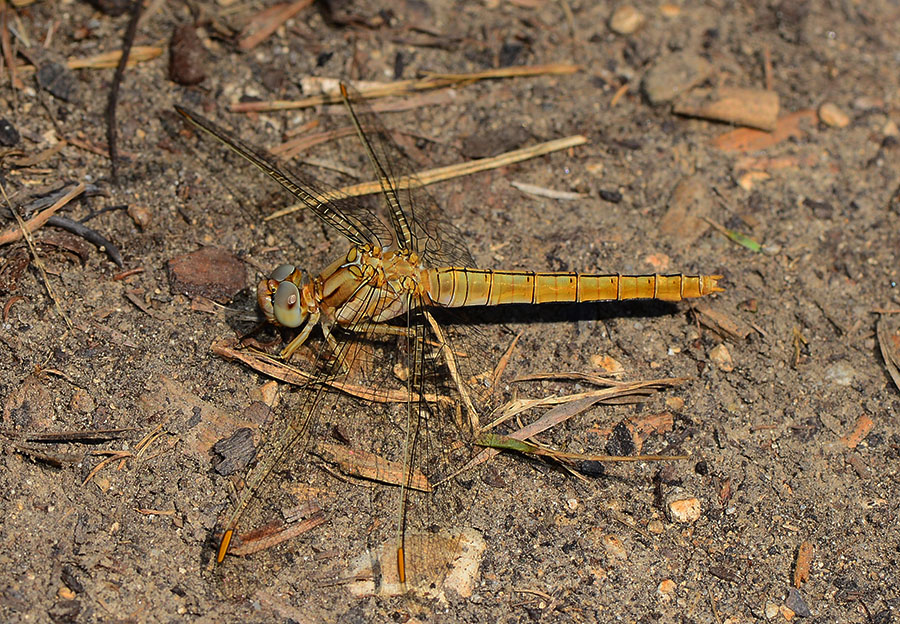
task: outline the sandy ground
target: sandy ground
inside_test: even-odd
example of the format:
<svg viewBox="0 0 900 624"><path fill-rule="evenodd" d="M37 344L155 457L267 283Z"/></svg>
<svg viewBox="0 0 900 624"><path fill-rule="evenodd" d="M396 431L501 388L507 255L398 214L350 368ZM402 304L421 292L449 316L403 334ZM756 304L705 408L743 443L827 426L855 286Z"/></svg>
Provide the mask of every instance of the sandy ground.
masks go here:
<svg viewBox="0 0 900 624"><path fill-rule="evenodd" d="M16 208L67 183L94 183L105 195L74 200L60 214L85 222L123 252L121 269L94 245L48 224L34 235L47 282L22 241L0 246L0 394L4 450L0 477L0 619L6 621L574 621L737 623L810 616L821 622L893 622L900 607L898 568L898 394L882 352L899 351L900 124L900 11L894 2L635 3L639 28L610 23L612 3L530 1L341 3L304 8L249 51L240 32L268 2L152 2L137 28L136 46L161 46L162 53L127 70L118 99L120 177L111 179L104 115L113 69L54 70L52 64L118 50L128 20L70 0L6 8L10 53L45 70L19 69L16 90L4 72L2 115L21 137L3 159L3 185ZM289 260L319 271L346 249L346 241L307 213L264 222L263 216L292 202L277 186L186 127L171 106L184 103L269 149L294 136L346 127L347 119L325 107L248 115L228 112L238 100L296 100L307 76L382 81L548 63L577 63L576 73L488 80L421 97L411 111L381 114L423 170L577 134L588 138L582 146L430 187L448 220L462 230L479 267L535 270L723 275L724 292L699 302L527 306L475 313L471 347L492 363L521 331L500 384L500 400L585 391L586 382L510 383L515 377L547 371L603 375L620 364L622 381L685 377L637 405L597 405L539 438L579 454L616 452L618 438L645 440L642 453L687 454L686 461L609 466L600 475L571 474L557 465L503 454L453 481L451 493L410 510L419 527L475 529L486 547L469 590L448 589L439 597L367 595L345 581L392 520L383 518L395 488L362 483L307 457L273 475L271 489L289 501L317 500L323 521L305 534L250 556L212 565L215 531L245 470L224 477L212 445L245 426L260 449L306 395L212 352L211 344L252 328L253 288L263 272ZM769 88L779 96L781 123L773 135L738 134L730 123L676 115L666 91L697 87ZM204 247L222 251L228 273L197 277L205 291L187 295L170 263ZM168 43L178 27L197 24L199 51L176 69L191 87L172 80ZM328 142L305 150L298 159L356 168L370 180L361 151L349 155ZM513 182L581 195L560 200L516 189ZM366 420L353 420L335 435L366 436ZM199 274L200 262L189 256L180 275ZM662 67L663 87L654 92L647 76ZM397 407L369 406L384 423ZM724 231L741 233L761 245L731 241Z"/></svg>

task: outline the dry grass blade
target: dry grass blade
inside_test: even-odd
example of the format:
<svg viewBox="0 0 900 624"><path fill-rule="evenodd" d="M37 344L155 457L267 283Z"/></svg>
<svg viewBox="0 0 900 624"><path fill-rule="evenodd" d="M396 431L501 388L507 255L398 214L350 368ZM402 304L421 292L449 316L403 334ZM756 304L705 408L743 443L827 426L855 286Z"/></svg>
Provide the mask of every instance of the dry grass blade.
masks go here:
<svg viewBox="0 0 900 624"><path fill-rule="evenodd" d="M117 439L121 439L125 438L127 433L136 430L132 428L117 428L115 429L98 429L78 431L44 432L36 432L24 433L20 437L29 442L58 443L76 443L89 444Z"/></svg>
<svg viewBox="0 0 900 624"><path fill-rule="evenodd" d="M253 20L252 31L247 34L239 41L238 46L241 50L246 51L250 50L270 36L281 26L299 12L312 4L314 0L298 0L290 4L273 7L262 12Z"/></svg>
<svg viewBox="0 0 900 624"><path fill-rule="evenodd" d="M519 377L513 380L512 383L526 382L531 381L554 380L573 381L589 383L593 385L604 387L615 387L626 385L632 382L625 382L593 374L574 371L570 372L559 372L537 373ZM686 378L671 378L672 385L676 385L687 380Z"/></svg>
<svg viewBox="0 0 900 624"><path fill-rule="evenodd" d="M0 246L20 240L24 235L24 230L30 234L37 230L49 220L51 216L79 195L85 190L85 183L79 183L63 197L48 208L26 222L23 222L23 227L16 227L8 229L0 233ZM19 215L14 211L17 216Z"/></svg>
<svg viewBox="0 0 900 624"><path fill-rule="evenodd" d="M527 442L506 436L491 434L485 434L477 438L477 444L493 449L511 451L549 458L564 463L579 461L615 462L666 461L688 459L688 455L632 455L628 456L616 455L597 455L567 452L531 442Z"/></svg>
<svg viewBox="0 0 900 624"><path fill-rule="evenodd" d="M277 522L236 537L229 551L229 555L245 556L271 548L281 543L292 539L324 523L326 519L324 514L321 510L317 510L308 518L299 522Z"/></svg>
<svg viewBox="0 0 900 624"><path fill-rule="evenodd" d="M240 361L252 369L278 380L297 386L307 386L312 383L321 383L352 396L375 403L405 403L410 399L407 390L375 389L359 386L334 379L322 382L316 377L269 355L242 349L235 348L232 340L218 340L211 347L212 352L227 359ZM449 397L427 394L421 399L430 402L450 402Z"/></svg>
<svg viewBox="0 0 900 624"><path fill-rule="evenodd" d="M45 161L48 160L58 153L67 145L67 141L61 140L51 147L29 156L20 157L12 156L7 157L6 160L11 166L21 168L32 167Z"/></svg>
<svg viewBox="0 0 900 624"><path fill-rule="evenodd" d="M640 400L651 392L682 383L683 379L677 378L660 379L627 383L616 387L585 393L581 393L559 397L549 397L544 399L512 401L507 405L511 406L510 412L483 430L488 431L510 417L526 409L556 403L556 407L546 412L541 418L511 434L502 437L510 440L523 441L539 434L585 411L597 403L617 402L627 397ZM592 459L598 461L635 461L680 458L682 456L636 456L632 459L613 458L609 456L589 456L555 451L560 459ZM486 448L455 474L467 471L489 460L501 451L497 448Z"/></svg>
<svg viewBox="0 0 900 624"><path fill-rule="evenodd" d="M889 330L884 316L876 323L876 332L880 350L885 366L896 387L900 390L900 335L896 332L889 334Z"/></svg>
<svg viewBox="0 0 900 624"><path fill-rule="evenodd" d="M50 284L44 264L38 253L31 235L31 231L11 203L4 186L0 183L0 192L8 208L17 221L19 229L28 246L34 262L40 273L45 288L60 315L64 320L68 328L72 329L72 322L66 313L60 301L56 296ZM84 191L85 183L79 183L76 187L42 214L57 210L74 197ZM46 214L48 219L53 214ZM34 226L39 228L39 224Z"/></svg>
<svg viewBox="0 0 900 624"><path fill-rule="evenodd" d="M634 402L640 401L657 391L682 383L684 378L665 378L654 380L631 382L619 382L615 386L598 390L559 396L551 396L538 399L516 399L509 402L494 412L498 416L483 429L487 431L530 409L575 403L584 400L590 400L607 403L622 404L624 399L630 399ZM562 421L551 422L545 427L529 435L534 435ZM544 421L554 410L551 411L534 424Z"/></svg>
<svg viewBox="0 0 900 624"><path fill-rule="evenodd" d="M102 69L115 68L118 64L122 54L120 49L83 58L69 58L65 65L70 69ZM162 55L164 48L157 46L133 46L128 57L127 67L133 67L138 63L154 59ZM32 72L36 69L34 65L24 64L16 67L17 72Z"/></svg>
<svg viewBox="0 0 900 624"><path fill-rule="evenodd" d="M398 190L425 186L450 179L505 166L557 151L587 143L587 138L579 134L568 137L554 140L491 157L423 171L412 176L404 176L397 179L394 184ZM324 203L339 197L368 195L381 192L382 186L377 180L341 188L334 195L324 194L316 199ZM305 208L305 204L298 204L276 211L265 218L269 220L291 214Z"/></svg>
<svg viewBox="0 0 900 624"><path fill-rule="evenodd" d="M364 98L369 99L410 94L419 91L449 87L454 85L467 84L482 80L543 75L573 74L582 68L577 65L562 63L530 66L515 66L470 73L454 74L432 74L422 79L404 80L381 84L358 84L354 85ZM340 103L339 80L335 79L325 93L297 100L279 100L263 102L244 102L232 104L231 108L232 112L266 112L307 108L328 104Z"/></svg>

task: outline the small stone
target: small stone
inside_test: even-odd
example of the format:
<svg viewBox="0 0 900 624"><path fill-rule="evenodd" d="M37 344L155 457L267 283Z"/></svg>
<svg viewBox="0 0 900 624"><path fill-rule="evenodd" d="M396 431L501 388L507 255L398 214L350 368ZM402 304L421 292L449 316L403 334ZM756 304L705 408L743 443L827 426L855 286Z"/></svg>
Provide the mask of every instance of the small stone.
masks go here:
<svg viewBox="0 0 900 624"><path fill-rule="evenodd" d="M89 3L102 12L111 17L117 17L123 15L134 4L129 0L89 0Z"/></svg>
<svg viewBox="0 0 900 624"><path fill-rule="evenodd" d="M611 534L605 534L602 539L603 546L606 551L611 557L621 560L627 560L628 556L627 551L622 541L618 536Z"/></svg>
<svg viewBox="0 0 900 624"><path fill-rule="evenodd" d="M779 607L774 603L770 601L767 601L764 607L764 616L769 620L773 620L778 616L779 612Z"/></svg>
<svg viewBox="0 0 900 624"><path fill-rule="evenodd" d="M647 530L651 533L656 534L662 534L665 530L665 526L661 520L657 519L654 519L649 522L647 526Z"/></svg>
<svg viewBox="0 0 900 624"><path fill-rule="evenodd" d="M82 389L77 389L74 393L70 402L70 408L74 411L86 414L93 412L95 408L95 402L89 393Z"/></svg>
<svg viewBox="0 0 900 624"><path fill-rule="evenodd" d="M144 206L132 204L128 207L127 212L134 222L142 231L147 229L152 222L152 212Z"/></svg>
<svg viewBox="0 0 900 624"><path fill-rule="evenodd" d="M230 437L218 441L213 447L214 452L220 456L221 460L214 465L214 469L219 475L226 476L244 470L255 457L257 450L253 440L252 432L247 426L236 430Z"/></svg>
<svg viewBox="0 0 900 624"><path fill-rule="evenodd" d="M200 295L221 303L228 303L246 284L246 273L243 263L231 253L214 247L205 247L194 252L182 255L170 260L167 266L171 289L193 297Z"/></svg>
<svg viewBox="0 0 900 624"><path fill-rule="evenodd" d="M679 397L670 397L665 400L665 404L669 409L674 410L681 410L684 406L685 403L683 398Z"/></svg>
<svg viewBox="0 0 900 624"><path fill-rule="evenodd" d="M669 579L665 579L658 585L657 592L661 598L665 599L669 599L675 590L677 586L673 580Z"/></svg>
<svg viewBox="0 0 900 624"><path fill-rule="evenodd" d="M206 76L204 65L206 53L193 25L181 25L174 30L169 45L169 77L175 83L188 86L197 84L203 81Z"/></svg>
<svg viewBox="0 0 900 624"><path fill-rule="evenodd" d="M670 501L667 505L667 513L672 521L684 524L692 523L699 519L702 513L702 508L700 500L694 496L689 498L677 499Z"/></svg>
<svg viewBox="0 0 900 624"><path fill-rule="evenodd" d="M278 387L278 383L274 381L268 381L258 388L259 396L258 398L265 404L272 408L276 407L279 399Z"/></svg>
<svg viewBox="0 0 900 624"><path fill-rule="evenodd" d="M686 251L692 248L694 242L706 232L710 224L703 218L711 212L714 204L709 182L697 174L680 179L675 187L669 200L666 212L659 220L658 224L659 232L680 250Z"/></svg>
<svg viewBox="0 0 900 624"><path fill-rule="evenodd" d="M624 5L617 8L612 15L609 22L610 29L617 34L628 35L637 31L645 23L645 16L634 7L630 5Z"/></svg>
<svg viewBox="0 0 900 624"><path fill-rule="evenodd" d="M850 124L850 117L840 109L836 104L829 102L822 103L818 110L819 119L828 126L842 128Z"/></svg>
<svg viewBox="0 0 900 624"><path fill-rule="evenodd" d="M734 370L734 365L732 357L728 349L724 343L722 343L712 349L709 354L710 359L718 369L724 372L730 372Z"/></svg>
<svg viewBox="0 0 900 624"><path fill-rule="evenodd" d="M590 359L591 365L608 373L617 373L621 372L625 369L622 364L610 356L606 355L594 354Z"/></svg>
<svg viewBox="0 0 900 624"><path fill-rule="evenodd" d="M697 55L685 52L679 52L667 56L661 59L645 74L642 84L643 91L651 104L658 104L671 100L707 79L713 73L713 67L708 61Z"/></svg>
<svg viewBox="0 0 900 624"><path fill-rule="evenodd" d="M669 3L665 3L660 6L660 12L664 17L669 18L674 18L678 17L681 13L681 7L675 4Z"/></svg>
<svg viewBox="0 0 900 624"><path fill-rule="evenodd" d="M799 617L811 617L811 611L797 588L791 587L788 592L788 595L783 605L792 611Z"/></svg>
<svg viewBox="0 0 900 624"><path fill-rule="evenodd" d="M824 373L824 381L840 386L851 386L855 374L855 370L850 364L843 360L840 360L827 367Z"/></svg>
<svg viewBox="0 0 900 624"><path fill-rule="evenodd" d="M61 586L57 592L59 597L65 600L73 600L76 596L75 592L65 586Z"/></svg>
<svg viewBox="0 0 900 624"><path fill-rule="evenodd" d="M795 617L796 617L796 613L788 607L784 605L779 606L779 611L784 619L789 622Z"/></svg>
<svg viewBox="0 0 900 624"><path fill-rule="evenodd" d="M61 63L51 61L43 64L39 68L36 76L38 84L45 90L49 92L54 96L64 101L71 102L76 93L76 83L74 75L66 66Z"/></svg>
<svg viewBox="0 0 900 624"><path fill-rule="evenodd" d="M0 118L0 145L7 147L13 147L20 141L20 134L11 122L4 118Z"/></svg>
<svg viewBox="0 0 900 624"><path fill-rule="evenodd" d="M887 137L900 137L900 129L895 121L890 118L885 124L882 129L882 133Z"/></svg>

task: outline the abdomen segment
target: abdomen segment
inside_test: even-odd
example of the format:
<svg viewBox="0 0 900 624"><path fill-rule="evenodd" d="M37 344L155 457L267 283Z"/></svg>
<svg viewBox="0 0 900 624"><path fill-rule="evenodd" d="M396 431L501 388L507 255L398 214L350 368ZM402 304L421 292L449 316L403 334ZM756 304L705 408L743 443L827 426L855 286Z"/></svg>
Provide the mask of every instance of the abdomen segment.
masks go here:
<svg viewBox="0 0 900 624"><path fill-rule="evenodd" d="M565 302L577 303L609 300L652 299L671 301L699 297L724 290L716 284L721 276L695 275L599 275L572 273L544 273L521 271L499 271L450 267L427 270L426 275L427 294L434 304L446 307L456 307L486 305L554 303Z"/></svg>

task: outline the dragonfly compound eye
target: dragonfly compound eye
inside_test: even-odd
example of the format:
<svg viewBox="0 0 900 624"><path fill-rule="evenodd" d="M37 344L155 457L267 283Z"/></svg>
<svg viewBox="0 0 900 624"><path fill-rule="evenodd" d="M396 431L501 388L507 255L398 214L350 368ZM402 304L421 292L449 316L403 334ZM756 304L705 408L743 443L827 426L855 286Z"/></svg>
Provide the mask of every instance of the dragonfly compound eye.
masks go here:
<svg viewBox="0 0 900 624"><path fill-rule="evenodd" d="M287 327L298 327L305 320L305 315L300 304L300 292L296 285L288 281L283 281L278 286L273 299L273 307L274 317L280 325Z"/></svg>
<svg viewBox="0 0 900 624"><path fill-rule="evenodd" d="M271 272L270 279L280 282L286 280L295 270L295 266L288 264L281 264Z"/></svg>

